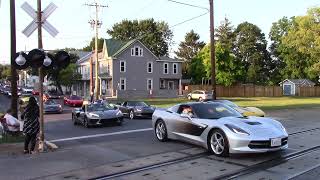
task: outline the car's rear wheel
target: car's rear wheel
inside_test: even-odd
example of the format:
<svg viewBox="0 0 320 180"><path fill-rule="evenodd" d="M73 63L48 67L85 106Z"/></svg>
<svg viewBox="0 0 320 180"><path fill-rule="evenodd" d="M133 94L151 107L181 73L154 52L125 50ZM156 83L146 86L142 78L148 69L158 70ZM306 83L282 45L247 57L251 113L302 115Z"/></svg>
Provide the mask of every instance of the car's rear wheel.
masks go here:
<svg viewBox="0 0 320 180"><path fill-rule="evenodd" d="M168 140L167 131L166 125L165 124L163 120L158 120L155 127L155 134L158 140L162 142L164 142Z"/></svg>
<svg viewBox="0 0 320 180"><path fill-rule="evenodd" d="M199 97L199 102L203 102L203 98L201 97Z"/></svg>
<svg viewBox="0 0 320 180"><path fill-rule="evenodd" d="M90 128L90 126L86 117L84 119L84 127L86 128Z"/></svg>
<svg viewBox="0 0 320 180"><path fill-rule="evenodd" d="M130 110L129 115L129 117L131 120L135 118L134 111L132 110Z"/></svg>
<svg viewBox="0 0 320 180"><path fill-rule="evenodd" d="M209 151L213 153L217 156L221 156L224 157L229 156L229 145L228 140L225 134L222 130L218 129L216 129L211 132L208 139L208 145Z"/></svg>

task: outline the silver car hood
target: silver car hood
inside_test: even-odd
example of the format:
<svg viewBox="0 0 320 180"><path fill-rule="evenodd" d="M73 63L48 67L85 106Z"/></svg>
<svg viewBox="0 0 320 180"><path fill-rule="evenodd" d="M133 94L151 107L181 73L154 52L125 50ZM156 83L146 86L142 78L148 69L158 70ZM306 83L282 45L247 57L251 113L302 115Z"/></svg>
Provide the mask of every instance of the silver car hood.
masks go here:
<svg viewBox="0 0 320 180"><path fill-rule="evenodd" d="M249 133L249 134L258 137L272 136L270 137L276 136L280 136L287 135L287 134L283 128L282 124L279 122L270 118L258 117L251 116L246 118L231 117L227 117L221 118L217 120L207 119L203 119L203 123L208 125L209 126L213 127L218 124L217 123L221 126L225 126L225 124L230 124L240 128L244 130Z"/></svg>

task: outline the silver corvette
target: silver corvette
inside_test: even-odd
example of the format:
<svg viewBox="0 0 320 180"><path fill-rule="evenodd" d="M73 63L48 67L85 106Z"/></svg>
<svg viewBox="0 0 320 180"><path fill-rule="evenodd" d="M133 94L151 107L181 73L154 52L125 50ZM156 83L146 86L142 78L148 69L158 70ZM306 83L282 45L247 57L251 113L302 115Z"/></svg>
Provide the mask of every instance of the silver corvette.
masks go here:
<svg viewBox="0 0 320 180"><path fill-rule="evenodd" d="M152 122L156 137L160 141L165 141L169 139L181 140L207 148L211 152L218 156L227 156L231 153L254 153L283 150L288 147L288 135L281 123L270 118L248 116L250 117L244 117L239 113L233 109L221 103L209 103L204 102L200 103L193 103L179 104L165 110L156 110L153 115Z"/></svg>

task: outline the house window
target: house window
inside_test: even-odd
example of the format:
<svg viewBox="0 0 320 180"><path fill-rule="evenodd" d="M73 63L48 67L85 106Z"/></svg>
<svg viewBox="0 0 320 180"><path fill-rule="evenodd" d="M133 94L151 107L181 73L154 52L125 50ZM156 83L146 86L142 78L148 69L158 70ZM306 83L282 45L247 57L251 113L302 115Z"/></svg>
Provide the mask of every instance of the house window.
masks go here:
<svg viewBox="0 0 320 180"><path fill-rule="evenodd" d="M126 78L120 78L120 90L126 90Z"/></svg>
<svg viewBox="0 0 320 180"><path fill-rule="evenodd" d="M131 56L138 56L142 57L143 55L143 48L142 48L138 46L133 47L135 48L131 48Z"/></svg>
<svg viewBox="0 0 320 180"><path fill-rule="evenodd" d="M160 81L160 89L165 89L166 88L165 85L165 81L166 80L162 79Z"/></svg>
<svg viewBox="0 0 320 180"><path fill-rule="evenodd" d="M168 63L164 63L163 66L163 74L169 74L169 73L168 69L169 65Z"/></svg>
<svg viewBox="0 0 320 180"><path fill-rule="evenodd" d="M126 72L126 62L124 61L120 61L120 72Z"/></svg>
<svg viewBox="0 0 320 180"><path fill-rule="evenodd" d="M178 74L178 65L179 64L175 63L173 65L173 74Z"/></svg>
<svg viewBox="0 0 320 180"><path fill-rule="evenodd" d="M149 73L153 73L153 62L148 62L147 65L147 72Z"/></svg>
<svg viewBox="0 0 320 180"><path fill-rule="evenodd" d="M174 82L172 81L168 81L168 89L170 90L174 90Z"/></svg>
<svg viewBox="0 0 320 180"><path fill-rule="evenodd" d="M147 90L152 90L153 88L153 79L147 79Z"/></svg>

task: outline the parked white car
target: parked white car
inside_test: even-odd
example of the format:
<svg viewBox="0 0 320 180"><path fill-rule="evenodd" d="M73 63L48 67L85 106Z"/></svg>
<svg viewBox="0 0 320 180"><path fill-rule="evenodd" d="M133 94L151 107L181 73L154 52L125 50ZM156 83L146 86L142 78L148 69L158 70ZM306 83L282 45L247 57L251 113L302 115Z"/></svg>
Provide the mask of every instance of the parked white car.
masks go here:
<svg viewBox="0 0 320 180"><path fill-rule="evenodd" d="M196 90L192 92L187 95L187 98L190 100L196 100L200 101L211 100L213 97L211 92L202 90Z"/></svg>

